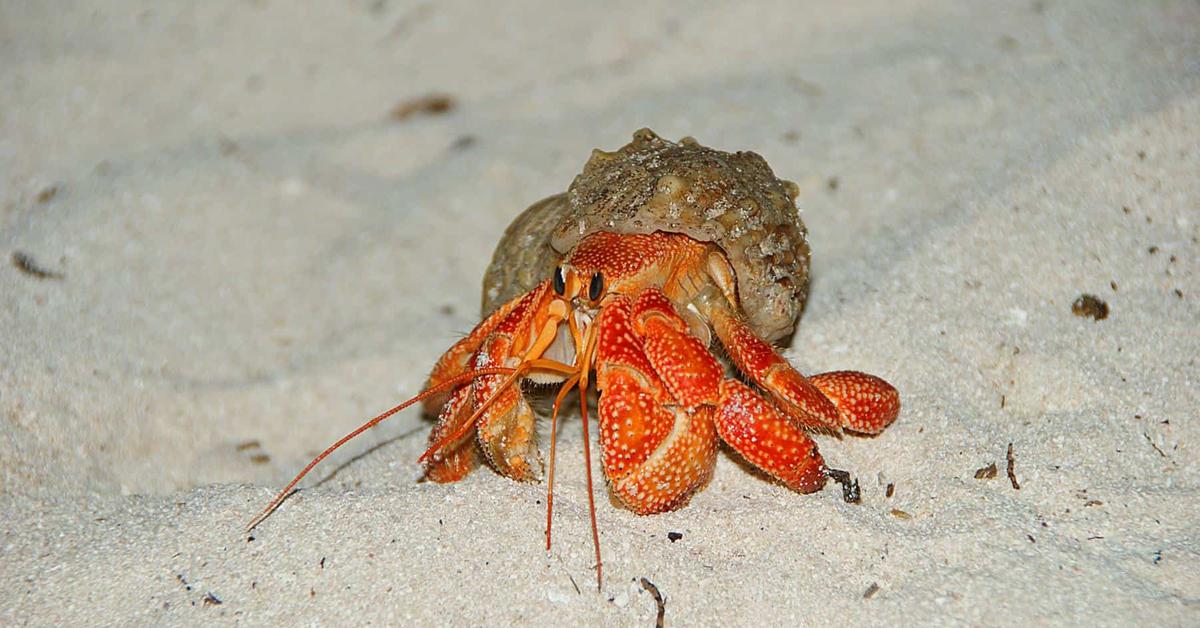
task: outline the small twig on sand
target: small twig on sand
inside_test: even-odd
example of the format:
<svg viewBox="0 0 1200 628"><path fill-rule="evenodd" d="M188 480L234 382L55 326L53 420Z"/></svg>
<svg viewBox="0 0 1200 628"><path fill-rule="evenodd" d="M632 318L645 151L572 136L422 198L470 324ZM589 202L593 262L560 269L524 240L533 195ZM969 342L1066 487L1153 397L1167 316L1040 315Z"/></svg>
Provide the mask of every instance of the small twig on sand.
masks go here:
<svg viewBox="0 0 1200 628"><path fill-rule="evenodd" d="M389 114L392 121L401 121L418 114L433 115L443 114L452 111L456 105L454 98L445 94L429 94L404 101L395 106Z"/></svg>
<svg viewBox="0 0 1200 628"><path fill-rule="evenodd" d="M1165 458L1169 457L1165 453L1151 438L1146 432L1143 432L1143 436L1155 451L1161 456Z"/></svg>
<svg viewBox="0 0 1200 628"><path fill-rule="evenodd" d="M61 280L65 276L61 273L47 270L37 264L37 263L29 254L19 251L14 251L11 256L12 263L17 269L26 274L34 277L38 279L52 279Z"/></svg>
<svg viewBox="0 0 1200 628"><path fill-rule="evenodd" d="M1020 490L1020 486L1016 478L1014 470L1015 464L1015 458L1013 448L1011 441L1008 445L1006 458L1007 460L1007 475L1012 485L1015 490Z"/></svg>
<svg viewBox="0 0 1200 628"><path fill-rule="evenodd" d="M642 577L640 581L641 586L653 596L657 606L656 628L663 628L665 615L665 603L664 599L656 586L646 578Z"/></svg>

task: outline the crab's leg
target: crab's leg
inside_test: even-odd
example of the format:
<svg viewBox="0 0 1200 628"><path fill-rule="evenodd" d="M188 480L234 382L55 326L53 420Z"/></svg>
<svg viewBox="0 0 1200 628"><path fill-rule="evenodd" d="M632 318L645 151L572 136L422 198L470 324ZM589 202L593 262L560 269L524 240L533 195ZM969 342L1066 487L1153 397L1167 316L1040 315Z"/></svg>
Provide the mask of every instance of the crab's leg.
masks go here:
<svg viewBox="0 0 1200 628"><path fill-rule="evenodd" d="M797 492L808 493L821 489L825 481L825 465L814 441L768 401L751 388L734 379L727 379L721 383L721 401L716 416L716 426L721 439L741 455L746 461L766 472Z"/></svg>
<svg viewBox="0 0 1200 628"><path fill-rule="evenodd" d="M767 391L785 413L801 426L837 430L844 429L865 433L879 433L895 419L899 411L899 395L896 389L881 378L856 371L837 371L806 378L793 367L768 343L760 338L739 319L724 308L712 308L709 317L715 331L735 365L753 381Z"/></svg>
<svg viewBox="0 0 1200 628"><path fill-rule="evenodd" d="M638 514L650 514L673 510L683 506L694 492L707 483L715 466L716 440L711 405L694 402L698 395L685 393L677 398L646 353L645 335L633 329L634 304L626 297L615 297L606 304L597 318L596 385L601 391L599 406L603 466L613 494L624 505ZM686 388L680 375L683 369L667 369L675 387ZM689 337L673 334L676 344L687 345ZM662 352L666 349L658 343L656 351Z"/></svg>
<svg viewBox="0 0 1200 628"><path fill-rule="evenodd" d="M818 374L808 377L809 381L823 392L837 406L839 418L844 429L867 434L879 433L894 421L899 414L900 404L899 393L892 385L877 376L857 371L833 371Z"/></svg>

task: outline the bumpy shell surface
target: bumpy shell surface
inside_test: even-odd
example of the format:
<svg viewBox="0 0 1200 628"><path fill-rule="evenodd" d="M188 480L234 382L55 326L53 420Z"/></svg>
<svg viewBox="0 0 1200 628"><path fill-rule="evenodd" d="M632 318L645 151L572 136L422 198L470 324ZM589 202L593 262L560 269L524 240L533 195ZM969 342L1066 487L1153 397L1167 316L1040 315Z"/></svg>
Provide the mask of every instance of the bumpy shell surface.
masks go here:
<svg viewBox="0 0 1200 628"><path fill-rule="evenodd" d="M546 198L527 209L506 229L483 280L483 314L543 281L583 237L601 231L628 233L675 232L720 246L735 269L742 311L751 327L764 338L775 341L790 335L806 299L809 280L810 251L806 231L794 203L796 185L776 178L764 160L753 152L728 153L702 146L690 137L673 144L645 128L635 133L632 142L613 152L595 150L566 193Z"/></svg>

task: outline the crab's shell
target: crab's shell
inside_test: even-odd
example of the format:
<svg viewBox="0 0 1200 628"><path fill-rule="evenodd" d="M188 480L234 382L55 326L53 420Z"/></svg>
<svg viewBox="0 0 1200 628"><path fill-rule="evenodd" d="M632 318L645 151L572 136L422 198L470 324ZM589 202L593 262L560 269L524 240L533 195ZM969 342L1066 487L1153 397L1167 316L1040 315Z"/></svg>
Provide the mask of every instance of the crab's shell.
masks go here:
<svg viewBox="0 0 1200 628"><path fill-rule="evenodd" d="M613 152L594 150L582 173L575 178L567 192L539 201L519 215L504 233L483 280L483 314L543 281L583 237L601 231L628 233L675 232L720 246L734 267L741 309L751 329L772 342L790 335L806 299L809 280L810 251L806 231L794 203L796 185L776 178L762 157L752 152L729 153L702 146L690 137L673 144L645 128L635 133L632 142Z"/></svg>

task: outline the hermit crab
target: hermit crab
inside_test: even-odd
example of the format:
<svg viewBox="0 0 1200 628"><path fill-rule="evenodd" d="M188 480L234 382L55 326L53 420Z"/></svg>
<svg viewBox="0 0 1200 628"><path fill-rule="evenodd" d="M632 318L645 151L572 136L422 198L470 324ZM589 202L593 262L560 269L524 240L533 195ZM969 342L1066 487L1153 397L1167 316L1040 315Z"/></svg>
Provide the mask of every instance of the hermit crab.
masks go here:
<svg viewBox="0 0 1200 628"><path fill-rule="evenodd" d="M551 417L546 541L549 549L557 419L562 402L573 389L579 391L589 486L588 389L596 389L602 469L614 501L640 515L677 510L708 482L713 472L719 443L793 491L808 493L823 488L827 470L809 431L879 433L897 417L900 405L897 389L878 377L851 370L803 376L771 346L791 334L807 295L809 260L807 233L795 207L796 185L776 178L763 159L753 152L728 153L702 146L689 137L675 143L641 129L629 144L613 152L595 151L567 191L534 204L515 220L500 242L484 279L483 320L436 361L423 393L363 425L314 459L251 524L251 528L268 515L311 468L347 440L419 400L437 419L421 461L429 481L454 482L485 462L500 474L521 482L541 479L543 466L536 440L536 416L522 382L559 385ZM601 562L590 492L598 578Z"/></svg>

